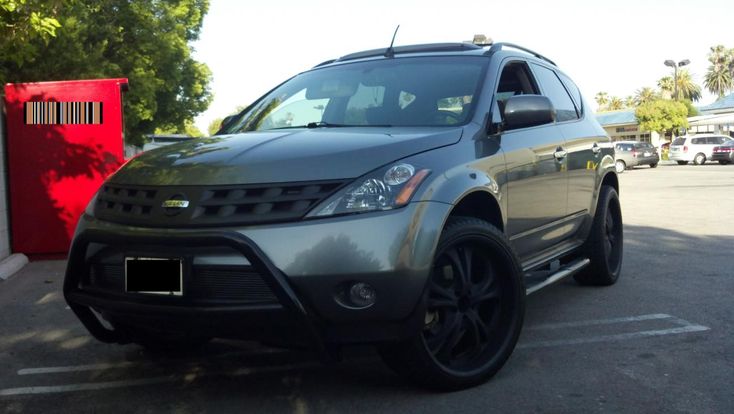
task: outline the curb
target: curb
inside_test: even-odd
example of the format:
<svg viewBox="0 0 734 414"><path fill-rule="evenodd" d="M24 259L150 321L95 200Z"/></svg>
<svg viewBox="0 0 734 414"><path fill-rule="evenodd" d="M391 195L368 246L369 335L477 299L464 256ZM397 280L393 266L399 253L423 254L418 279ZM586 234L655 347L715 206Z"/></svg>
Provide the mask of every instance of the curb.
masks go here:
<svg viewBox="0 0 734 414"><path fill-rule="evenodd" d="M6 258L0 262L0 280L6 280L12 276L17 272L23 268L29 261L27 257L21 253L13 254Z"/></svg>

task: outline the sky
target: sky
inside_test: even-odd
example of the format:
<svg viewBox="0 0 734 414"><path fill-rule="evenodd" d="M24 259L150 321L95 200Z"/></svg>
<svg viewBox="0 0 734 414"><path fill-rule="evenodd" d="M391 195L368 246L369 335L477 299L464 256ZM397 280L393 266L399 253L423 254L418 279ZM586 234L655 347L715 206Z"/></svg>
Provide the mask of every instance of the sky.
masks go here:
<svg viewBox="0 0 734 414"><path fill-rule="evenodd" d="M385 0L356 1L308 0L277 0L265 1L210 0L210 9L205 18L200 38L193 46L196 59L207 64L214 77L210 85L214 98L208 110L197 117L195 123L204 133L212 120L230 114L239 106L246 106L284 80L321 62L353 52L388 46L395 27L401 25L395 41L395 46L422 43L470 41L474 34L484 34L494 40L520 44L550 58L577 83L586 98L595 110L594 94L601 91L624 98L643 86L656 87L657 79L672 74L672 68L663 65L665 60L691 60L688 68L705 93L699 104L708 104L716 99L703 88L703 77L709 65L707 58L710 47L719 44L734 49L734 31L731 26L734 4L733 0L625 0L483 1Z"/></svg>

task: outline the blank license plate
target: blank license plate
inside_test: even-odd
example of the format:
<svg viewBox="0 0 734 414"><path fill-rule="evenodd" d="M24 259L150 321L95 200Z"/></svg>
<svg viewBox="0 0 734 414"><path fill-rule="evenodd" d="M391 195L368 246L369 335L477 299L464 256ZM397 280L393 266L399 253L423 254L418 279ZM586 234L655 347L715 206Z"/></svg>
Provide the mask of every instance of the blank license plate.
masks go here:
<svg viewBox="0 0 734 414"><path fill-rule="evenodd" d="M157 258L135 257L125 257L125 284L127 292L150 294L178 296L182 296L182 274L183 264L181 259Z"/></svg>
<svg viewBox="0 0 734 414"><path fill-rule="evenodd" d="M646 158L647 157L651 156L651 153L650 152L646 152L643 154Z"/></svg>

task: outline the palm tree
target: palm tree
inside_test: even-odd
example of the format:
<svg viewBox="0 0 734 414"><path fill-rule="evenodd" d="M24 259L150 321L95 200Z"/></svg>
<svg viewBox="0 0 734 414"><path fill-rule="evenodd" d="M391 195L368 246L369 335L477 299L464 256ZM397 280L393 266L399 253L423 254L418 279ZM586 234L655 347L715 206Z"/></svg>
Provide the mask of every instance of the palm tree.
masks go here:
<svg viewBox="0 0 734 414"><path fill-rule="evenodd" d="M677 87L678 99L687 99L693 101L698 101L701 97L701 87L693 81L690 72L686 69L682 69L678 71L677 78ZM665 76L658 81L658 86L661 91L661 95L666 99L670 99L674 96L675 88L673 78L669 76Z"/></svg>
<svg viewBox="0 0 734 414"><path fill-rule="evenodd" d="M658 79L657 85L660 90L661 96L665 99L671 99L674 91L674 82L672 76L665 76L659 80Z"/></svg>
<svg viewBox="0 0 734 414"><path fill-rule="evenodd" d="M678 73L677 79L678 99L687 99L693 101L698 101L701 97L701 87L693 81L692 77L690 73L687 69L681 69Z"/></svg>
<svg viewBox="0 0 734 414"><path fill-rule="evenodd" d="M597 111L602 111L606 110L606 108L609 102L609 98L607 93L605 92L598 92L595 96L595 102L596 100L598 106Z"/></svg>
<svg viewBox="0 0 734 414"><path fill-rule="evenodd" d="M635 93L635 104L638 106L655 100L659 98L659 94L651 87L645 87L638 89Z"/></svg>
<svg viewBox="0 0 734 414"><path fill-rule="evenodd" d="M636 102L634 97L632 96L628 96L624 98L624 106L628 108L632 108L636 106Z"/></svg>
<svg viewBox="0 0 734 414"><path fill-rule="evenodd" d="M734 50L728 50L722 45L718 45L710 48L711 52L709 54L708 59L711 63L704 78L704 85L711 93L717 95L720 99L729 91L734 89Z"/></svg>
<svg viewBox="0 0 734 414"><path fill-rule="evenodd" d="M609 102L607 106L607 110L612 111L624 109L625 107L623 100L618 97L614 96L612 96L609 100Z"/></svg>

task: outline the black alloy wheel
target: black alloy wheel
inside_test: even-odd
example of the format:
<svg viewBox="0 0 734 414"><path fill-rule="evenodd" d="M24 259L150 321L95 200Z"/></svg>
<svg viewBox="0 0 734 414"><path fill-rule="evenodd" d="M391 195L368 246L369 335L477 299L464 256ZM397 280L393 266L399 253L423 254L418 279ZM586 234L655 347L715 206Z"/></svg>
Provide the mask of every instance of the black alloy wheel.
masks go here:
<svg viewBox="0 0 734 414"><path fill-rule="evenodd" d="M503 233L486 222L473 218L458 217L450 218L441 237L425 294L425 313L423 330L406 342L382 346L381 352L386 363L396 371L429 388L444 390L456 390L476 385L487 380L503 366L515 347L522 325L525 303L525 289L519 265Z"/></svg>
<svg viewBox="0 0 734 414"><path fill-rule="evenodd" d="M473 370L482 365L488 355L494 353L499 346L499 342L507 333L507 323L499 316L511 312L511 300L501 300L502 292L507 290L506 281L499 277L490 257L482 248L483 244L478 240L465 240L448 247L437 259L429 283L426 323L423 335L426 346L436 360L447 368L462 371Z"/></svg>

